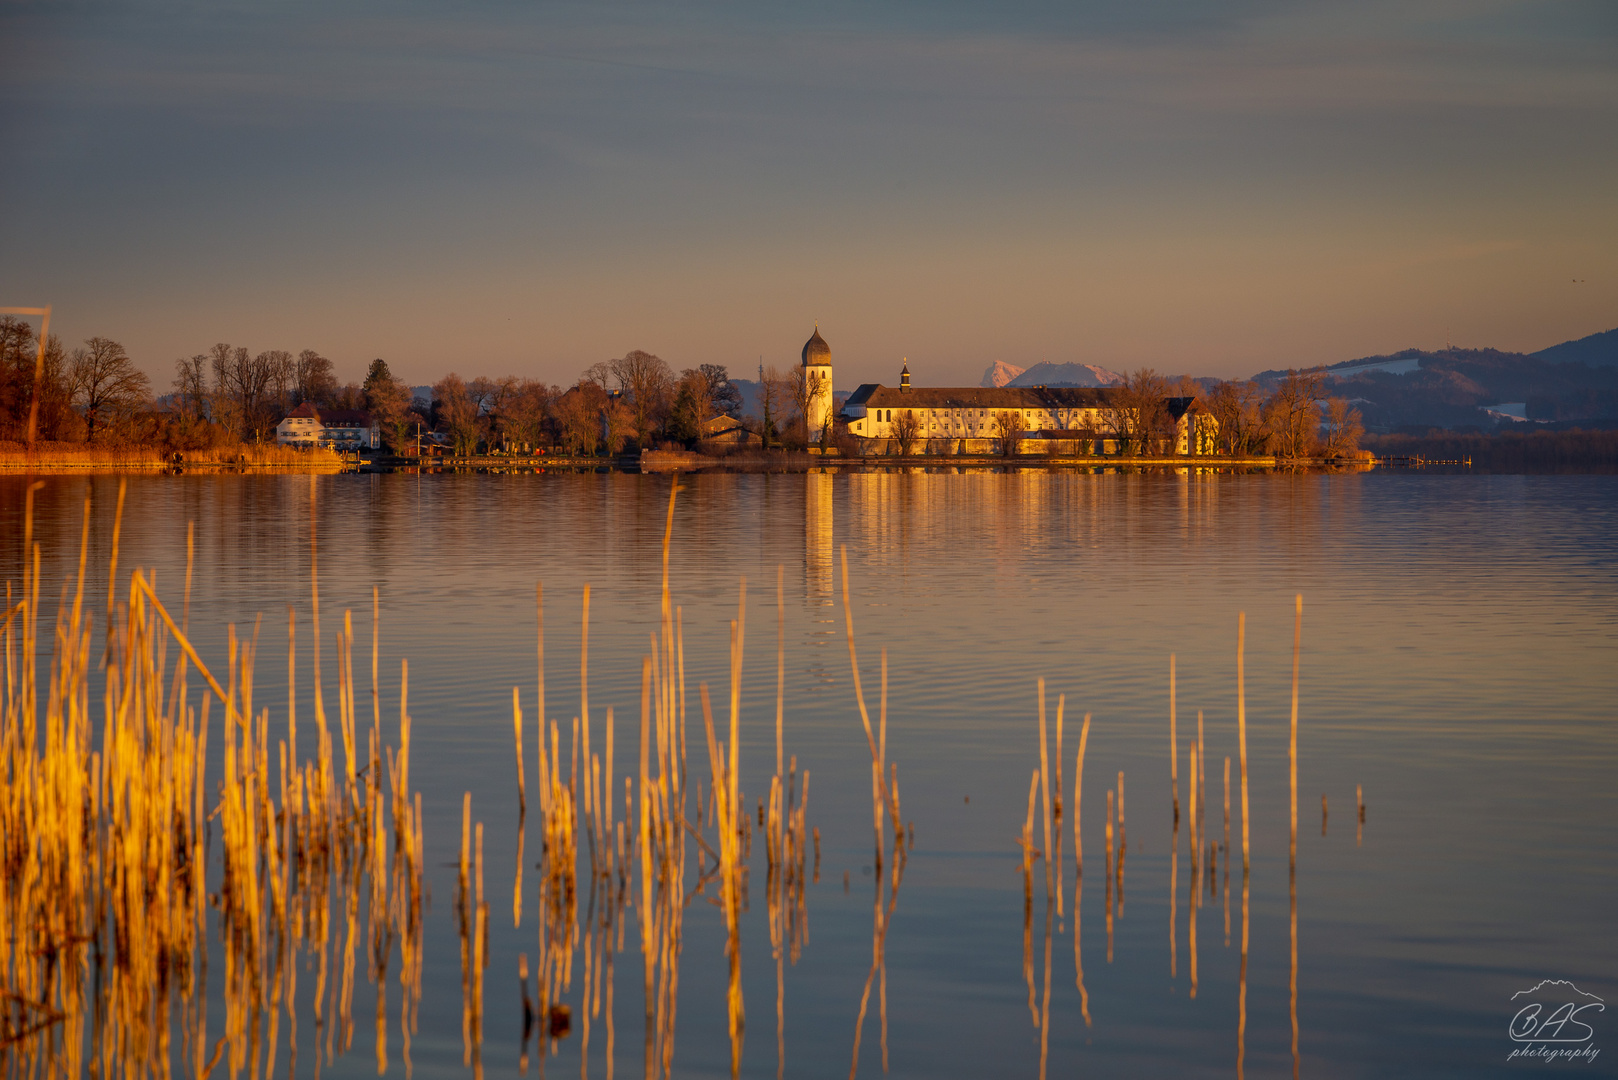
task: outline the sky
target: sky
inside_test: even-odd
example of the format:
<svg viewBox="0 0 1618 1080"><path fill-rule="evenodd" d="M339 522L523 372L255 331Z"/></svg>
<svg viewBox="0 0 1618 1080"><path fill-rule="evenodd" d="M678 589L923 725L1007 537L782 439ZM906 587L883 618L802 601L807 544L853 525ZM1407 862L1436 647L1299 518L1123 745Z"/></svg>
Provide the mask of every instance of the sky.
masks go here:
<svg viewBox="0 0 1618 1080"><path fill-rule="evenodd" d="M1075 362L1224 377L1448 344L1529 351L1618 326L1618 5L1608 0L1157 0L591 3L302 0L114 3L0 1L0 305L54 305L53 327L70 347L95 334L118 339L164 391L176 360L222 341L258 349L319 349L354 381L378 355L409 382L510 373L569 385L586 366L640 347L680 368L721 362L737 376L792 364L816 323L832 347L836 386L893 380L906 358L918 385L976 384L989 363Z"/></svg>

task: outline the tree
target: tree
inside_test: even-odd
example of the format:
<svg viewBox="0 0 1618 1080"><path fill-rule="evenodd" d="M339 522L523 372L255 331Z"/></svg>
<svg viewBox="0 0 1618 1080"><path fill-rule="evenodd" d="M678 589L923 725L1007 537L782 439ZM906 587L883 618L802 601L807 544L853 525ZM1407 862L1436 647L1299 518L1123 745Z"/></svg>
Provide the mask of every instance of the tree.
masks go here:
<svg viewBox="0 0 1618 1080"><path fill-rule="evenodd" d="M261 354L257 360L266 366L267 386L274 386L273 400L267 393L265 402L266 417L272 425L278 422L291 407L289 392L294 384L296 369L296 363L290 352L283 350L270 350Z"/></svg>
<svg viewBox="0 0 1618 1080"><path fill-rule="evenodd" d="M1328 399L1324 428L1324 451L1326 456L1340 458L1352 456L1359 451L1359 439L1364 433L1361 412L1353 407L1347 399L1340 397L1332 397Z"/></svg>
<svg viewBox="0 0 1618 1080"><path fill-rule="evenodd" d="M122 345L109 339L97 336L87 340L84 348L74 350L69 373L73 401L83 410L87 429L87 441L94 441L99 431L128 418L150 400L149 378L136 368Z"/></svg>
<svg viewBox="0 0 1618 1080"><path fill-rule="evenodd" d="M1000 447L1002 455L1009 457L1015 452L1016 442L1027 428L1026 420L1021 410L1000 410L993 415L992 424L996 437L1000 439Z"/></svg>
<svg viewBox="0 0 1618 1080"><path fill-rule="evenodd" d="M825 389L825 378L820 372L800 366L792 368L788 376L791 399L799 414L803 441L806 446L809 441L810 414L813 403ZM830 429L830 424L822 429L823 442Z"/></svg>
<svg viewBox="0 0 1618 1080"><path fill-rule="evenodd" d="M577 385L556 398L553 409L562 442L571 455L594 454L600 437L602 424L602 413L608 402L607 394L600 385L585 378Z"/></svg>
<svg viewBox="0 0 1618 1080"><path fill-rule="evenodd" d="M624 356L608 362L619 393L625 398L632 418L631 429L640 446L649 445L653 431L660 427L665 416L674 379L671 369L659 357L641 350L632 350Z"/></svg>
<svg viewBox="0 0 1618 1080"><path fill-rule="evenodd" d="M382 358L375 358L369 366L366 377L362 385L365 396L366 408L375 412L378 406L373 397L373 389L381 387L387 387L395 381L387 364Z"/></svg>
<svg viewBox="0 0 1618 1080"><path fill-rule="evenodd" d="M1249 381L1227 381L1218 383L1207 396L1207 406L1216 421L1218 445L1227 453L1233 455L1247 455L1257 452L1263 442L1263 425L1261 411L1263 391L1257 384Z"/></svg>
<svg viewBox="0 0 1618 1080"><path fill-rule="evenodd" d="M183 357L175 360L175 377L172 384L176 409L180 415L194 421L205 417L207 409L207 369L208 355L198 354L188 359Z"/></svg>
<svg viewBox="0 0 1618 1080"><path fill-rule="evenodd" d="M1175 418L1168 413L1168 379L1149 368L1140 368L1112 393L1112 419L1103 410L1103 416L1118 435L1118 450L1127 453L1164 453L1175 439Z"/></svg>
<svg viewBox="0 0 1618 1080"><path fill-rule="evenodd" d="M674 400L668 417L667 430L670 436L689 445L702 438L707 423L715 414L713 383L705 372L699 369L685 369L674 391Z"/></svg>
<svg viewBox="0 0 1618 1080"><path fill-rule="evenodd" d="M294 369L294 405L309 401L319 405L330 403L338 387L331 361L315 350L305 349L296 358Z"/></svg>
<svg viewBox="0 0 1618 1080"><path fill-rule="evenodd" d="M502 391L496 419L503 438L507 441L531 448L545 444L547 422L555 390L542 382L512 377L502 381Z"/></svg>
<svg viewBox="0 0 1618 1080"><path fill-rule="evenodd" d="M21 440L27 437L30 412L35 412L36 438L48 440L68 438L81 421L71 406L71 387L68 380L68 358L59 338L51 334L47 339L41 366L37 335L30 323L6 315L0 318L0 437ZM37 390L37 410L33 407ZM37 387L34 379L39 366Z"/></svg>
<svg viewBox="0 0 1618 1080"><path fill-rule="evenodd" d="M730 381L727 368L723 365L703 364L698 368L707 382L711 393L713 407L716 415L736 416L742 407L743 401L741 393Z"/></svg>
<svg viewBox="0 0 1618 1080"><path fill-rule="evenodd" d="M621 394L613 396L601 414L603 440L610 455L623 454L628 438L639 431L639 413L631 402Z"/></svg>
<svg viewBox="0 0 1618 1080"><path fill-rule="evenodd" d="M451 372L433 386L434 406L439 423L450 435L454 453L458 456L468 456L476 452L482 431L478 407L469 394L467 385L456 373Z"/></svg>
<svg viewBox="0 0 1618 1080"><path fill-rule="evenodd" d="M893 424L894 437L898 444L901 456L909 456L913 451L916 444L920 437L920 423L912 409L902 409Z"/></svg>
<svg viewBox="0 0 1618 1080"><path fill-rule="evenodd" d="M214 378L213 416L244 440L254 435L262 435L280 419L267 416L275 408L267 399L268 390L275 380L277 367L285 353L277 351L267 352L252 356L247 348L218 343L209 352Z"/></svg>
<svg viewBox="0 0 1618 1080"><path fill-rule="evenodd" d="M367 395L373 420L380 426L385 445L390 452L400 455L407 446L413 445L419 417L412 409L411 391L404 383L391 377L384 381L373 382Z"/></svg>
<svg viewBox="0 0 1618 1080"><path fill-rule="evenodd" d="M505 391L505 383L480 375L467 383L466 390L468 396L480 416L492 418L499 410Z"/></svg>
<svg viewBox="0 0 1618 1080"><path fill-rule="evenodd" d="M1314 453L1319 433L1319 410L1316 401L1324 381L1323 371L1317 369L1308 371L1289 371L1262 406L1264 425L1272 452L1278 457L1292 459L1307 457Z"/></svg>
<svg viewBox="0 0 1618 1080"><path fill-rule="evenodd" d="M790 395L788 381L781 376L775 367L765 368L761 366L759 370L758 394L760 413L760 434L763 447L768 449L772 440L778 436L781 417Z"/></svg>

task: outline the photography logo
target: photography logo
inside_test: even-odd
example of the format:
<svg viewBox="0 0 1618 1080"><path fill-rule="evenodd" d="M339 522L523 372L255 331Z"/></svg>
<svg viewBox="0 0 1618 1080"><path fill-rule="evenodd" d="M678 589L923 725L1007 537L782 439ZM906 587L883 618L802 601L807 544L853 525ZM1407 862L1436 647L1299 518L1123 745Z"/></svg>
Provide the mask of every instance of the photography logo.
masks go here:
<svg viewBox="0 0 1618 1080"><path fill-rule="evenodd" d="M1582 991L1569 980L1543 980L1532 988L1515 993L1510 1001L1515 1011L1509 1024L1509 1034L1516 1046L1508 1055L1508 1060L1530 1060L1543 1062L1578 1061L1592 1064L1601 1051L1594 1043L1593 1019L1606 1010L1603 999Z"/></svg>

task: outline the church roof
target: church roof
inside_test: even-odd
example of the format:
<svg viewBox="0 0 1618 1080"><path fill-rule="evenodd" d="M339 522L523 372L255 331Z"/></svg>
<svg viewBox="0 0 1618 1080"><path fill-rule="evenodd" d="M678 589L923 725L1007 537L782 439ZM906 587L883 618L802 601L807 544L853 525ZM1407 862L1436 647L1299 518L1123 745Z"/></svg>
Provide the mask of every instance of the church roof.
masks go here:
<svg viewBox="0 0 1618 1080"><path fill-rule="evenodd" d="M823 364L828 366L831 362L831 352L826 342L820 337L817 326L811 337L805 344L802 351L802 365Z"/></svg>
<svg viewBox="0 0 1618 1080"><path fill-rule="evenodd" d="M1031 387L913 387L906 391L878 384L863 384L848 400L846 405L879 408L970 408L985 409L1104 408L1116 397L1116 388Z"/></svg>

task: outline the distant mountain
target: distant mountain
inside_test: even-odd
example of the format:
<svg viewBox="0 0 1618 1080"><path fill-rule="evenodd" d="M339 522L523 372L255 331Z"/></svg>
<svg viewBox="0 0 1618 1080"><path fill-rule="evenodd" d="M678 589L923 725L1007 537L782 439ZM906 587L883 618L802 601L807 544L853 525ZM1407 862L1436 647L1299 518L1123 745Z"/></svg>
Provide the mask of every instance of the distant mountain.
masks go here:
<svg viewBox="0 0 1618 1080"><path fill-rule="evenodd" d="M1532 354L1539 359L1558 363L1581 363L1596 367L1618 366L1618 329L1613 329L1550 347Z"/></svg>
<svg viewBox="0 0 1618 1080"><path fill-rule="evenodd" d="M1098 387L1123 384L1127 379L1122 374L1099 366L1074 363L1055 364L1048 362L1042 362L1020 372L1005 385L1020 387L1044 386Z"/></svg>
<svg viewBox="0 0 1618 1080"><path fill-rule="evenodd" d="M1027 369L996 360L987 368L979 386L997 388L1005 386Z"/></svg>

